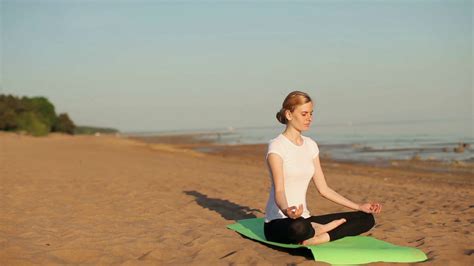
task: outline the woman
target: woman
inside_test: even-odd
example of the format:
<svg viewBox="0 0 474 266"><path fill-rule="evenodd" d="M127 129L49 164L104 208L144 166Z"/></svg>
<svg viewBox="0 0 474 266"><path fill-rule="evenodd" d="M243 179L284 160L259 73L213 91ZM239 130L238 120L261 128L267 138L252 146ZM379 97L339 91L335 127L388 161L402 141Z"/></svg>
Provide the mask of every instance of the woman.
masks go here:
<svg viewBox="0 0 474 266"><path fill-rule="evenodd" d="M382 206L378 203L357 204L342 196L327 186L320 163L318 146L311 138L301 135L302 132L308 130L312 121L313 105L310 95L299 91L294 91L287 96L282 104L282 108L277 114L278 121L287 126L284 132L270 141L266 158L272 181L272 186L266 208L264 231L267 240L275 242L313 245L328 242L347 236L359 235L371 229L375 223L373 215L380 213ZM357 211L330 214L319 216L311 216L306 206L306 193L311 178L315 184L320 194L327 199Z"/></svg>

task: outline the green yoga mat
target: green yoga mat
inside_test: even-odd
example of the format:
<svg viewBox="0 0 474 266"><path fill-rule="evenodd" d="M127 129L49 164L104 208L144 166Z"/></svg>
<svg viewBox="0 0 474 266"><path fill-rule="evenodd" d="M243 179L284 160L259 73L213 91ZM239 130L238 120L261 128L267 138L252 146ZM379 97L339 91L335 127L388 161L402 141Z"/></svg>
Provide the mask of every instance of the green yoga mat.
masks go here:
<svg viewBox="0 0 474 266"><path fill-rule="evenodd" d="M425 261L428 257L420 250L415 248L399 246L367 236L352 236L343 238L335 241L313 246L307 246L292 244L286 244L268 241L265 238L263 231L264 218L254 218L252 219L240 220L233 224L227 226L228 228L237 232L249 238L272 245L287 248L306 248L310 249L315 260L335 264L356 264L376 262L400 262L404 263Z"/></svg>

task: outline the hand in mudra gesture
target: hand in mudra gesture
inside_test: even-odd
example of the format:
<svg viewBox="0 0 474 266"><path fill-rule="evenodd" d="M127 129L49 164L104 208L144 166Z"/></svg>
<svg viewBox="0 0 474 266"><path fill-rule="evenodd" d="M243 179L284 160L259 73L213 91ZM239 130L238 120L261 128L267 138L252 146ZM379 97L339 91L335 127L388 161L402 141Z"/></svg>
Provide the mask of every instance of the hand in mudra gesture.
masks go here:
<svg viewBox="0 0 474 266"><path fill-rule="evenodd" d="M382 209L382 205L379 203L364 203L366 204L361 204L359 207L360 210L367 213L371 213L376 214L380 213Z"/></svg>
<svg viewBox="0 0 474 266"><path fill-rule="evenodd" d="M295 206L288 207L285 211L286 212L286 216L292 219L295 219L301 216L303 212L303 206L301 203L298 207L298 208Z"/></svg>

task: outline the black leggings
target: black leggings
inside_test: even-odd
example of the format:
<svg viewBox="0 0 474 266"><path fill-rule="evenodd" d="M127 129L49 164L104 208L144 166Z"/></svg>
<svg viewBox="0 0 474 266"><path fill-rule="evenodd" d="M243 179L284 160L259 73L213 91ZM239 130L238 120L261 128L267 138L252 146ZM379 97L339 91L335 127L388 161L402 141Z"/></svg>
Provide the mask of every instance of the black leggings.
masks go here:
<svg viewBox="0 0 474 266"><path fill-rule="evenodd" d="M315 235L308 235L308 231L312 232L311 228L311 222L322 224L325 224L337 219L345 218L346 222L334 229L328 232L331 241L339 239L348 236L355 236L368 231L375 225L374 215L359 211L354 211L352 212L346 212L322 215L318 216L313 216L306 218L301 217L297 219L286 218L282 219L276 219L264 224L264 233L267 240L270 241L282 243L290 243L297 244Z"/></svg>

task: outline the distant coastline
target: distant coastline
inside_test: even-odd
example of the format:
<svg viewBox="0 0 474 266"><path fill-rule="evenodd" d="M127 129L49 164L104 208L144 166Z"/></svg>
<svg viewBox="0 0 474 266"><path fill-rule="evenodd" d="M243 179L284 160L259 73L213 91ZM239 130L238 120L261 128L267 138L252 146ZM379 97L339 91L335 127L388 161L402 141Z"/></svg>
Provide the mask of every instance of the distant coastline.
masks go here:
<svg viewBox="0 0 474 266"><path fill-rule="evenodd" d="M95 134L98 133L107 134L111 134L120 133L120 131L114 128L104 127L84 126L76 126L74 133L84 135L84 134L89 135Z"/></svg>

